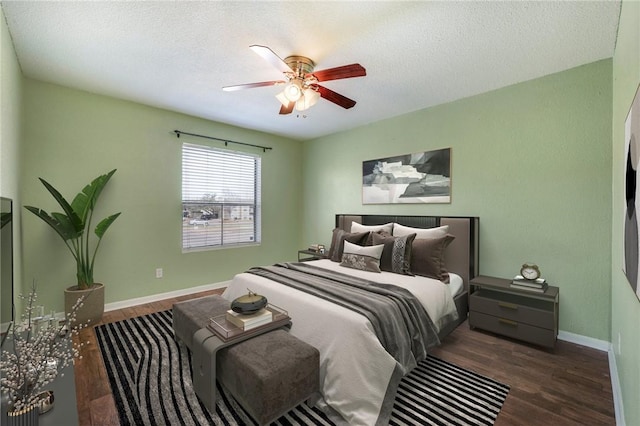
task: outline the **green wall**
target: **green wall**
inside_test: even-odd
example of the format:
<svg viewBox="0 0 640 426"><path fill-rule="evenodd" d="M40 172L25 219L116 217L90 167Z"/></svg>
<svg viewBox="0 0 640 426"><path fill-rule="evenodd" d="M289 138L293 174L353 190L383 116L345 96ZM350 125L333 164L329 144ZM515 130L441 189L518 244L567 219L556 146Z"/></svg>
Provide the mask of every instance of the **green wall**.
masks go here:
<svg viewBox="0 0 640 426"><path fill-rule="evenodd" d="M0 71L0 196L11 198L16 206L20 204L19 184L20 162L20 129L22 101L22 74L13 47L12 40L7 28L3 12L0 10L0 58L1 62ZM14 214L13 226L14 242L14 282L21 282L21 241L19 237L21 218L19 214ZM11 300L2 300L0 308L4 312L11 309ZM20 309L18 300L16 304Z"/></svg>
<svg viewBox="0 0 640 426"><path fill-rule="evenodd" d="M452 215L476 215L481 217L481 273L511 277L523 261L537 261L547 278L561 288L560 329L613 342L627 425L640 422L640 341L637 337L640 307L622 272L622 238L624 142L623 122L640 79L640 2L623 1L615 58L455 102L303 143L22 78L3 15L0 19L1 66L0 71L0 195L13 198L17 205L33 204L50 209L55 206L36 177L45 176L68 196L93 177L114 167L119 169L103 195L100 213L124 212L106 236L95 276L107 284L107 303L222 281L251 265L294 258L296 249L312 242L328 243L335 213L382 213ZM259 247L182 254L180 249L179 142L171 132L173 128L275 147L263 156L263 244ZM360 176L363 160L451 146L453 195L451 204L362 206ZM71 257L51 230L23 210L16 218L16 281L27 287L34 278L39 282L40 302L61 312L63 288L73 283L74 273ZM164 267L165 278L154 279L155 267Z"/></svg>
<svg viewBox="0 0 640 426"><path fill-rule="evenodd" d="M637 399L640 394L640 340L638 336L638 324L640 324L640 302L633 292L622 271L623 259L623 221L625 200L624 189L625 153L624 124L635 93L640 83L640 2L623 1L619 28L613 64L613 162L612 255L611 273L612 279L612 303L611 307L612 323L612 341L621 389L626 424L633 425L640 424L640 406Z"/></svg>
<svg viewBox="0 0 640 426"><path fill-rule="evenodd" d="M481 274L508 277L515 275L524 261L536 262L550 282L561 288L560 330L609 341L610 335L611 147L611 60L605 60L448 104L401 116L305 143L304 158L304 226L302 245L314 242L329 243L335 213L380 213L387 214L480 216L480 270ZM452 148L452 202L447 204L387 205L361 205L361 161L401 154L444 148Z"/></svg>
<svg viewBox="0 0 640 426"><path fill-rule="evenodd" d="M25 78L24 88L23 167L21 175L22 204L58 210L55 202L38 180L42 176L70 199L95 177L114 168L118 170L102 193L96 214L100 219L114 212L123 212L103 238L95 270L96 281L105 283L107 303L224 281L251 266L293 259L298 248L300 220L301 143L294 141L103 96L96 95ZM208 144L206 139L184 136L179 139L172 133L173 129L273 147L265 153L252 147L246 150L262 155L262 244L258 246L186 253L181 253L181 141ZM46 301L46 307L61 311L63 306L63 289L75 283L75 262L61 240L48 226L27 211L23 211L23 286L36 279L40 299ZM164 278L155 279L155 269L164 268ZM210 145L225 146L211 140Z"/></svg>

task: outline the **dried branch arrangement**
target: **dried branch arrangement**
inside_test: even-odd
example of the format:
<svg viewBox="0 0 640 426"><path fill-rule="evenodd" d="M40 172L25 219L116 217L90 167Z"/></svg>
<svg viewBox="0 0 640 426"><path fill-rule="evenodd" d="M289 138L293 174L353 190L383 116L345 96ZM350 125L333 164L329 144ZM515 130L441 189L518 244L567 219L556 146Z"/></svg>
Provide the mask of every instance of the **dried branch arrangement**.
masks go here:
<svg viewBox="0 0 640 426"><path fill-rule="evenodd" d="M72 337L88 324L76 324L75 319L77 311L82 305L84 299L80 298L64 321L59 321L54 318L53 314L48 318L36 315L37 306L35 304L37 297L35 285L27 296L20 295L19 299L26 300L24 312L19 322L14 322L9 331L8 341L12 341L12 348L2 351L0 359L0 369L1 373L0 384L1 391L9 396L10 410L17 411L27 409L40 403L40 395L46 385L53 381L64 368L73 363L74 359L80 357L79 350L89 342L73 341Z"/></svg>

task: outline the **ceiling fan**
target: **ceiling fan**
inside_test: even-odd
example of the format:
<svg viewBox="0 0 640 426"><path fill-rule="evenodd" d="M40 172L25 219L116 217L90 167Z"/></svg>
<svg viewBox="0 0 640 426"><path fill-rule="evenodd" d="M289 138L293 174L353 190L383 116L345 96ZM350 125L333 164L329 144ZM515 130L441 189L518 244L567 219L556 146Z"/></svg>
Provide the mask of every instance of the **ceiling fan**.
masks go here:
<svg viewBox="0 0 640 426"><path fill-rule="evenodd" d="M279 114L290 114L294 108L299 111L303 111L314 105L321 97L346 109L352 108L357 102L318 84L319 82L365 76L367 71L359 64L352 64L313 72L315 65L312 60L306 57L294 55L282 59L266 46L254 45L249 47L256 53L283 73L286 80L268 81L222 87L224 91L233 91L258 87L281 85L285 85L284 90L275 97L282 103Z"/></svg>

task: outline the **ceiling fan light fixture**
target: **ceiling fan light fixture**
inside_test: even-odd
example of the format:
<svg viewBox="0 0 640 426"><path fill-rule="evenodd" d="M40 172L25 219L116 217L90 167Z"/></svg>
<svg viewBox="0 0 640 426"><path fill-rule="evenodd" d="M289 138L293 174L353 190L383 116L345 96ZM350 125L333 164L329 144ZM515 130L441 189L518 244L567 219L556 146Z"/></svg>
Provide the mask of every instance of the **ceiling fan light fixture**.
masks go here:
<svg viewBox="0 0 640 426"><path fill-rule="evenodd" d="M300 80L295 79L286 84L283 92L285 97L291 102L296 102L302 95L302 84Z"/></svg>
<svg viewBox="0 0 640 426"><path fill-rule="evenodd" d="M305 96L302 96L297 102L296 100L295 109L299 111L303 111L309 108L310 106L306 101L306 100Z"/></svg>
<svg viewBox="0 0 640 426"><path fill-rule="evenodd" d="M315 105L320 98L320 93L317 91L311 88L307 88L304 92L304 96L309 99L309 106L311 106Z"/></svg>
<svg viewBox="0 0 640 426"><path fill-rule="evenodd" d="M320 97L345 109L349 109L356 105L355 101L318 84L325 81L336 80L366 76L366 69L357 63L316 71L314 62L307 57L294 55L282 59L267 46L251 45L251 49L269 63L283 73L284 80L267 81L222 87L224 91L229 91L279 85L284 85L283 91L275 96L282 105L279 114L284 115L290 114L294 108L300 111L306 110L313 106L318 101Z"/></svg>
<svg viewBox="0 0 640 426"><path fill-rule="evenodd" d="M290 102L285 95L285 92L283 91L276 95L276 97L281 104L286 107L288 106Z"/></svg>
<svg viewBox="0 0 640 426"><path fill-rule="evenodd" d="M295 106L297 111L302 111L306 110L317 103L318 99L320 98L320 94L316 91L311 88L308 88L303 91L303 96L297 101Z"/></svg>

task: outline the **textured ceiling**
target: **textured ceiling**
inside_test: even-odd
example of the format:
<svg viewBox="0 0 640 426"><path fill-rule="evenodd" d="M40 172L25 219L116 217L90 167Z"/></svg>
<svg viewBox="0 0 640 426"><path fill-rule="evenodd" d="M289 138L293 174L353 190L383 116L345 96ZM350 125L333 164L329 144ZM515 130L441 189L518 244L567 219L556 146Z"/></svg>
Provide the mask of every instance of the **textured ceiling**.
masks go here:
<svg viewBox="0 0 640 426"><path fill-rule="evenodd" d="M28 77L301 140L309 139L470 96L613 56L620 6L620 1L468 2L307 2L182 2L133 1L129 2L44 2L4 0L2 6L23 73ZM277 86L223 93L222 86L282 79L282 74L248 48L253 44L267 45L281 57L301 54L314 60L317 70L359 62L367 71L368 76L322 83L327 87L358 102L347 111L323 99L305 113L280 116Z"/></svg>

